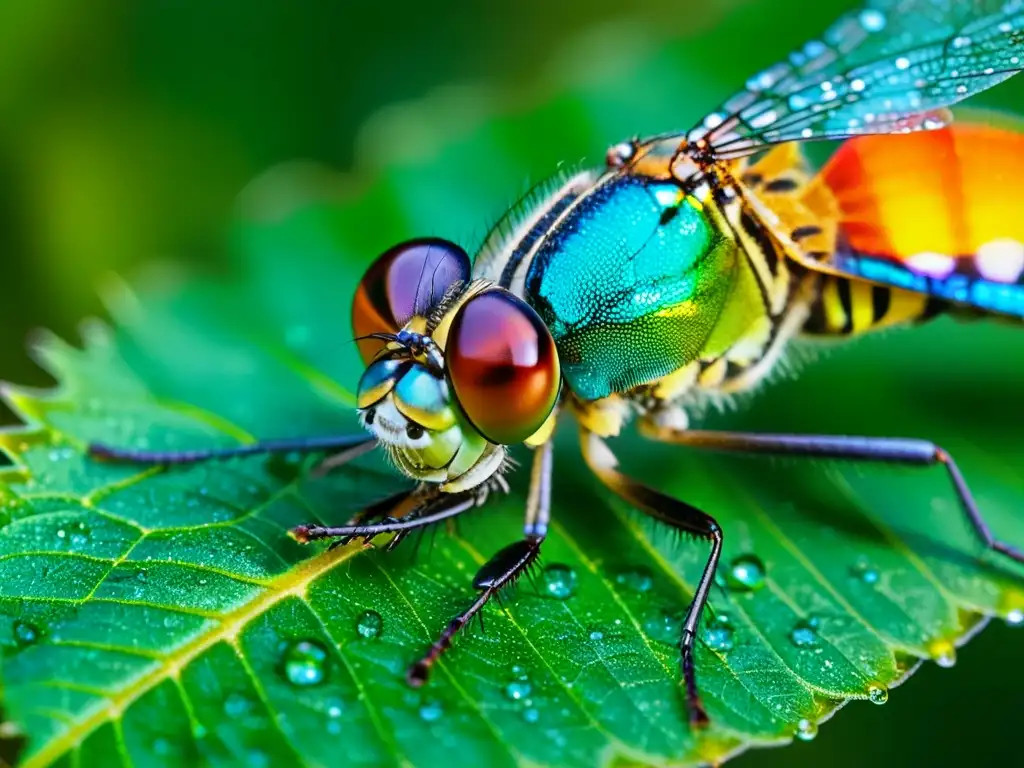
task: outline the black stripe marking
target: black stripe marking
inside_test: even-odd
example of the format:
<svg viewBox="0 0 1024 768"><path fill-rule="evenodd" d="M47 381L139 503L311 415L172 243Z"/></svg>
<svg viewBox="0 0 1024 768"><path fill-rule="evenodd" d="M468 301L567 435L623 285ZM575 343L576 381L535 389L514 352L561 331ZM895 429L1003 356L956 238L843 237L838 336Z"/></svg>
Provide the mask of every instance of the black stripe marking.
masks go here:
<svg viewBox="0 0 1024 768"><path fill-rule="evenodd" d="M741 226L755 242L764 255L771 276L777 276L778 262L779 256L773 241L759 221L747 211L743 210L740 217Z"/></svg>
<svg viewBox="0 0 1024 768"><path fill-rule="evenodd" d="M726 381L737 378L745 372L749 366L732 361L727 361L726 372L723 381Z"/></svg>
<svg viewBox="0 0 1024 768"><path fill-rule="evenodd" d="M822 230L820 227L812 225L799 226L791 232L791 238L797 242L805 238L821 234Z"/></svg>
<svg viewBox="0 0 1024 768"><path fill-rule="evenodd" d="M663 226L671 222L679 213L679 206L674 206L669 208L664 209L661 214L659 220L659 224Z"/></svg>
<svg viewBox="0 0 1024 768"><path fill-rule="evenodd" d="M826 321L823 298L819 295L811 307L810 314L802 329L805 333L816 334L825 334L829 333Z"/></svg>
<svg viewBox="0 0 1024 768"><path fill-rule="evenodd" d="M891 297L892 293L889 288L878 285L872 285L871 293L872 309L872 323L875 324L881 322L889 311L891 304Z"/></svg>
<svg viewBox="0 0 1024 768"><path fill-rule="evenodd" d="M798 184L795 180L787 178L778 178L768 182L765 186L765 191L770 192L788 192L797 189Z"/></svg>
<svg viewBox="0 0 1024 768"><path fill-rule="evenodd" d="M933 296L929 296L926 301L923 312L918 316L917 320L922 321L929 320L950 310L952 306L949 302Z"/></svg>
<svg viewBox="0 0 1024 768"><path fill-rule="evenodd" d="M842 334L850 334L853 330L853 311L850 281L842 278L837 278L836 281L838 294L845 317L845 321L843 327L838 331Z"/></svg>
<svg viewBox="0 0 1024 768"><path fill-rule="evenodd" d="M747 186L752 187L756 187L761 184L763 180L763 175L756 173L746 173L741 178L742 182Z"/></svg>
<svg viewBox="0 0 1024 768"><path fill-rule="evenodd" d="M516 246L502 271L499 283L503 288L509 288L519 265L539 239L549 231L557 218L579 197L577 192L568 192L556 201L523 237Z"/></svg>

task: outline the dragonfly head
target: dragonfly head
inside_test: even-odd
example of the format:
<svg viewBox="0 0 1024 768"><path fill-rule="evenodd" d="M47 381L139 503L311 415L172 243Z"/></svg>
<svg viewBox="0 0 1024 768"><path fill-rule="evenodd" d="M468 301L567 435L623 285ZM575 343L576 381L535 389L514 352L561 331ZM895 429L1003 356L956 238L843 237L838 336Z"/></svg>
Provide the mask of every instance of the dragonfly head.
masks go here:
<svg viewBox="0 0 1024 768"><path fill-rule="evenodd" d="M362 423L379 441L401 472L417 480L436 483L453 492L478 486L501 469L506 460L506 446L535 439L551 427L560 387L560 368L552 336L535 311L519 298L488 281L472 281L468 254L452 242L431 238L408 241L389 249L370 266L359 284L353 304L353 326L367 367L359 383L357 402Z"/></svg>

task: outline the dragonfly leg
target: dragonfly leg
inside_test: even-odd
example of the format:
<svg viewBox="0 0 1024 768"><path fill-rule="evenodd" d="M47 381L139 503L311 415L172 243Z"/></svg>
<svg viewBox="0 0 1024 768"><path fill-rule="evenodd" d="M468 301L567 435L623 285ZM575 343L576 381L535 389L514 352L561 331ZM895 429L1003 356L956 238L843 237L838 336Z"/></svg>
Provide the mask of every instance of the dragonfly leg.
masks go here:
<svg viewBox="0 0 1024 768"><path fill-rule="evenodd" d="M945 468L964 513L980 541L989 549L999 553L1019 563L1024 563L1024 552L996 538L981 513L964 477L950 454L932 442L914 439L847 436L775 434L693 430L673 430L645 423L641 423L641 433L655 440L713 450L860 461L869 461L930 466L940 464Z"/></svg>
<svg viewBox="0 0 1024 768"><path fill-rule="evenodd" d="M151 451L121 448L95 442L88 446L88 454L97 460L150 464L190 464L216 459L222 459L270 453L311 453L323 451L343 451L349 460L373 448L376 441L364 433L308 438L297 438L270 440L244 445L221 448L174 451Z"/></svg>
<svg viewBox="0 0 1024 768"><path fill-rule="evenodd" d="M587 464L604 485L628 503L657 520L674 528L710 542L711 550L682 626L680 642L681 662L689 720L694 727L703 727L710 723L701 701L697 685L694 661L694 644L702 612L707 602L721 553L723 537L721 528L713 518L700 510L679 500L661 493L622 474L617 469L618 461L608 446L597 434L581 429L581 448Z"/></svg>
<svg viewBox="0 0 1024 768"><path fill-rule="evenodd" d="M408 503L412 502L417 489L412 489L388 497L372 505L354 517L379 519L379 522L366 523L361 520L345 526L324 526L317 524L300 525L292 529L292 536L301 543L324 539L336 539L331 546L343 545L357 538L368 540L378 535L390 533L395 534L395 539L388 543L389 550L402 538L410 532L457 516L478 505L478 496L473 491L449 494L437 492L421 497L409 511L399 519L388 514L396 512Z"/></svg>
<svg viewBox="0 0 1024 768"><path fill-rule="evenodd" d="M523 539L504 547L482 566L474 577L473 586L479 593L473 603L449 622L423 656L410 667L407 673L407 682L417 688L425 683L435 662L450 648L454 638L480 611L488 601L520 578L537 558L547 530L549 518L553 447L549 440L535 449L532 466L530 488L528 496Z"/></svg>

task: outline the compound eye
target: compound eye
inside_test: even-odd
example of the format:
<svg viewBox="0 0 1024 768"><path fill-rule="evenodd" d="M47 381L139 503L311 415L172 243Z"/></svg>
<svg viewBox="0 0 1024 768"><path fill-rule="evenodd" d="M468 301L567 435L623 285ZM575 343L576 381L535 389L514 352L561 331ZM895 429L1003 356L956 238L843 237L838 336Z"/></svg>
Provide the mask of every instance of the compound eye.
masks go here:
<svg viewBox="0 0 1024 768"><path fill-rule="evenodd" d="M554 407L560 387L560 367L554 343L549 331L535 311L515 295L496 288L474 296L461 307L453 321L445 351L445 365L458 402L473 425L486 439L495 444L508 445L524 441L540 428Z"/></svg>
<svg viewBox="0 0 1024 768"><path fill-rule="evenodd" d="M357 338L372 333L395 333L407 324L414 315L426 316L442 299L450 286L457 281L468 281L471 269L469 257L464 250L452 242L437 238L420 238L397 244L385 252L370 265L360 282L353 301L352 312L353 330ZM359 342L360 353L367 365L386 342L368 339Z"/></svg>

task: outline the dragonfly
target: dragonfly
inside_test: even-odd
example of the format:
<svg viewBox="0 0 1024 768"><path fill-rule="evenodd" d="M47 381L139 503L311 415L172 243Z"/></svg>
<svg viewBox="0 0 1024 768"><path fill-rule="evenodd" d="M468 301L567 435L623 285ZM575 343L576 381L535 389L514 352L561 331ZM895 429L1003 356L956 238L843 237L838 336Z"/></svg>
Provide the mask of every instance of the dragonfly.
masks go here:
<svg viewBox="0 0 1024 768"><path fill-rule="evenodd" d="M414 484L363 509L344 526L301 525L291 532L301 542L330 539L333 546L382 536L390 550L413 531L451 520L507 490L511 446L525 444L532 454L522 537L491 556L471 581L476 596L444 626L406 675L411 686L423 685L437 662L489 601L518 580L538 558L548 532L554 456L552 436L558 420L575 419L585 463L606 489L657 521L708 543L710 552L679 632L681 679L690 726L709 724L697 681L693 646L722 551L724 531L711 514L632 478L620 469L612 441L631 421L649 439L707 450L944 467L962 512L988 551L1024 564L1023 550L994 537L952 455L924 439L712 431L689 427L692 404L757 388L797 337L842 338L949 314L1024 320L1023 134L983 125L953 123L949 107L1006 80L1024 68L1024 0L869 0L779 62L750 78L742 89L689 130L623 141L607 150L604 166L554 177L538 185L495 224L473 259L458 244L438 237L397 243L371 263L354 292L351 321L366 367L356 391L361 434L267 441L224 449L163 453L92 444L96 459L173 464L280 451L322 453L326 469L378 448ZM818 172L805 157L805 141L840 140L839 148Z"/></svg>

